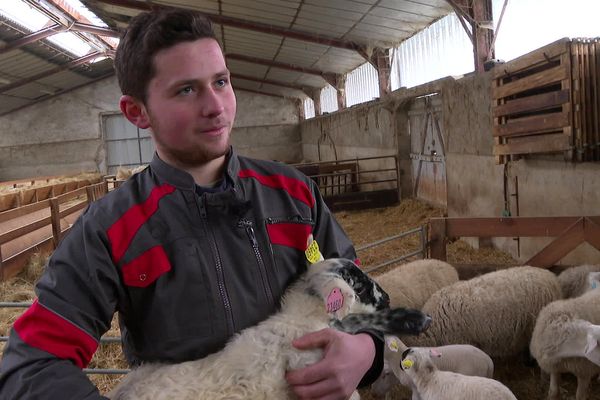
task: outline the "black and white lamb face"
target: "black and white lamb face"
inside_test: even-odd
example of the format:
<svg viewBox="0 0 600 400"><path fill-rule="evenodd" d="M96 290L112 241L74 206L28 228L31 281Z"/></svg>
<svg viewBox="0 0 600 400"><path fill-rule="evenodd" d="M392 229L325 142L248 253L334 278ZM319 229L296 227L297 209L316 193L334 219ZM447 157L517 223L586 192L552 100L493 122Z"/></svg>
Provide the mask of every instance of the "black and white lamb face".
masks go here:
<svg viewBox="0 0 600 400"><path fill-rule="evenodd" d="M353 262L348 259L339 258L326 260L332 262L331 271L342 277L354 290L359 299L360 303L367 305L372 305L376 310L380 310L389 308L390 300L389 295L372 279Z"/></svg>

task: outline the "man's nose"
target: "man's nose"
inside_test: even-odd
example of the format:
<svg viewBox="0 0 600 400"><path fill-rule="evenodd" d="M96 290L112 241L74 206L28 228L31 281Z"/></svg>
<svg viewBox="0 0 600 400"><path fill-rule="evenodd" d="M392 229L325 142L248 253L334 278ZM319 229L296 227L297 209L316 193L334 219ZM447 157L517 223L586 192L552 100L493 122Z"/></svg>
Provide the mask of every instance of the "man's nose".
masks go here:
<svg viewBox="0 0 600 400"><path fill-rule="evenodd" d="M207 118L214 117L220 115L224 111L224 107L222 99L218 92L212 88L208 88L204 93L201 99L201 108L202 116Z"/></svg>

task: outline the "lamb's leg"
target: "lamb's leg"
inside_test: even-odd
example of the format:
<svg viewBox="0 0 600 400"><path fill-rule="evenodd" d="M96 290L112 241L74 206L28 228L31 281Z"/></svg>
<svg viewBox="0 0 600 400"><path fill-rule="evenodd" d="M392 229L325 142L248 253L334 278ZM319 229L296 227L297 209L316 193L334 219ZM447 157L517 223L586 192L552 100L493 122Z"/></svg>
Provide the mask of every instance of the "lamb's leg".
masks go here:
<svg viewBox="0 0 600 400"><path fill-rule="evenodd" d="M591 382L591 377L587 376L586 377L582 377L578 376L577 381L576 400L587 400L588 396L588 392L589 386Z"/></svg>
<svg viewBox="0 0 600 400"><path fill-rule="evenodd" d="M550 379L548 395L547 400L560 400L560 393L559 389L560 379L560 373L554 371L550 373Z"/></svg>
<svg viewBox="0 0 600 400"><path fill-rule="evenodd" d="M427 329L431 321L430 317L418 310L414 309L397 308L395 309L380 310L372 313L356 314L351 314L340 321L333 321L331 326L343 331L353 333L363 329L373 329L378 330L386 334L400 335L405 334L411 334L416 335Z"/></svg>

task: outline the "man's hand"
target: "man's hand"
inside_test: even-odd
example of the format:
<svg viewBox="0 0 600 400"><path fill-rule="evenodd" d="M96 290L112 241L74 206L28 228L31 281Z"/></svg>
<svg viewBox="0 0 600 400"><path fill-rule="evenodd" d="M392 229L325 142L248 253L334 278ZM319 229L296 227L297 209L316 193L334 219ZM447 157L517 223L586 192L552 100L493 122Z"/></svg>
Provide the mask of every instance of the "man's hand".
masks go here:
<svg viewBox="0 0 600 400"><path fill-rule="evenodd" d="M368 334L351 335L331 328L328 328L302 336L292 342L293 346L301 350L322 348L324 356L322 360L312 365L301 369L290 371L286 374L286 379L292 390L300 399L337 400L345 400L349 398L373 363L376 352L373 340Z"/></svg>

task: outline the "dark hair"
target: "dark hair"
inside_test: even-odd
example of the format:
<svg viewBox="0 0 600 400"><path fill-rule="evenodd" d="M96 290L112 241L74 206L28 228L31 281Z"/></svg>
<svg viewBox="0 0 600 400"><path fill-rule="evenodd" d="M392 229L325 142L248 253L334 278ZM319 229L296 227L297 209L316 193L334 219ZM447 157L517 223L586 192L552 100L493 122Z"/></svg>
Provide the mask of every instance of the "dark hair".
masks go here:
<svg viewBox="0 0 600 400"><path fill-rule="evenodd" d="M170 8L166 8L154 11L142 13L132 18L127 29L123 35L117 48L114 64L120 88L123 94L132 96L146 103L147 98L147 86L155 74L154 61L154 55L161 50L171 47L182 42L198 40L204 38L216 39L210 20L197 11Z"/></svg>

